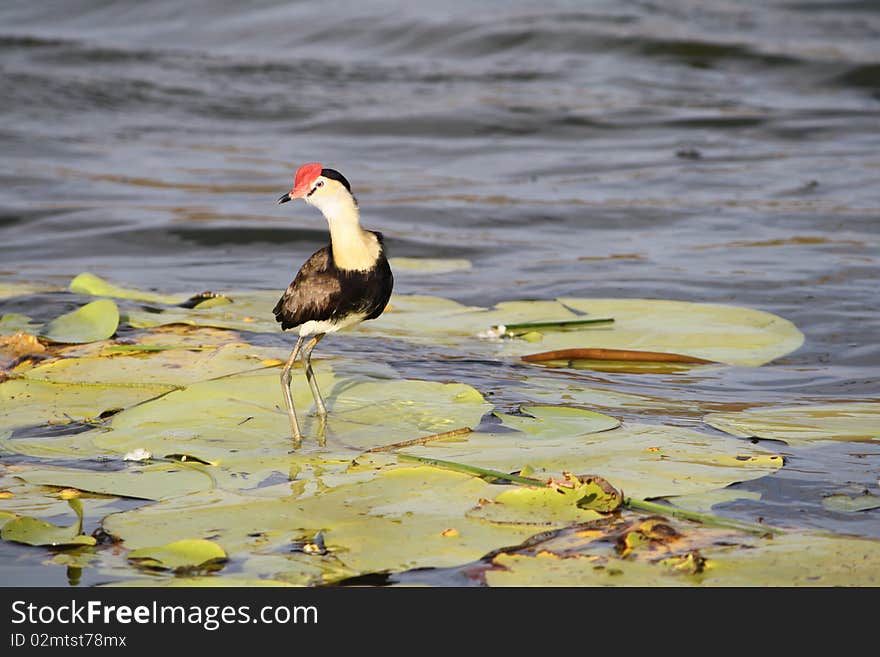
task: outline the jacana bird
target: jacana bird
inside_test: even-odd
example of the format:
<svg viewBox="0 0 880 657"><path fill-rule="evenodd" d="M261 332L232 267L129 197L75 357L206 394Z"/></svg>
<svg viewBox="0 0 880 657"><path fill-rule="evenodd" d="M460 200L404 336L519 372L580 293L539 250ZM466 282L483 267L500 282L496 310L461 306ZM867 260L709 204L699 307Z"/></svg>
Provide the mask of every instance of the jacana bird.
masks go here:
<svg viewBox="0 0 880 657"><path fill-rule="evenodd" d="M325 335L380 316L389 301L393 285L393 276L385 252L382 233L362 229L360 225L358 204L347 179L336 170L324 167L319 163L307 163L296 171L292 190L278 199L278 205L299 198L320 210L328 222L331 242L308 258L274 308L273 312L282 329L298 329L299 337L281 373L281 384L294 440L298 444L302 437L291 393L291 368L300 353L318 414L323 420L327 414L326 406L317 385L311 365L312 350ZM311 338L303 348L303 340Z"/></svg>

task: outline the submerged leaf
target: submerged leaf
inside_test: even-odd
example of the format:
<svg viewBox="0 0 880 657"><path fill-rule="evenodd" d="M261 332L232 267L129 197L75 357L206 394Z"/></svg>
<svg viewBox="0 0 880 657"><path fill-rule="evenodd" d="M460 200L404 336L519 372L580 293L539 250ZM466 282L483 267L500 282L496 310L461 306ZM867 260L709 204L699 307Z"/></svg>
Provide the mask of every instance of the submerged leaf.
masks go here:
<svg viewBox="0 0 880 657"><path fill-rule="evenodd" d="M227 560L226 552L217 544L211 541L202 539L186 539L155 547L146 547L128 552L128 559L134 561L143 566L175 570L179 569L203 567Z"/></svg>
<svg viewBox="0 0 880 657"><path fill-rule="evenodd" d="M114 301L107 299L100 299L59 317L47 324L41 332L41 336L52 342L70 344L76 344L94 342L109 338L116 332L119 321L119 311Z"/></svg>

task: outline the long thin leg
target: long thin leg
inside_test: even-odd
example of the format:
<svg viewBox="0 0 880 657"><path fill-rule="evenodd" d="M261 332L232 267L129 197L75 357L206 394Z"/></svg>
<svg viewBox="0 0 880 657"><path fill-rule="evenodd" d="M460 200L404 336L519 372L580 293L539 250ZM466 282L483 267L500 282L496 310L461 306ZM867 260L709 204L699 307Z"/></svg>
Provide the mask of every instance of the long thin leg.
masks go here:
<svg viewBox="0 0 880 657"><path fill-rule="evenodd" d="M289 418L292 436L295 442L298 445L302 437L297 419L290 388L292 376L290 371L299 353L304 337L300 336L297 341L281 373L281 384Z"/></svg>
<svg viewBox="0 0 880 657"><path fill-rule="evenodd" d="M317 385L311 364L311 355L313 350L318 343L326 334L321 333L315 335L304 347L302 355L302 359L305 367L306 375L309 384L317 407L317 415L323 418L327 416L327 412L325 404Z"/></svg>

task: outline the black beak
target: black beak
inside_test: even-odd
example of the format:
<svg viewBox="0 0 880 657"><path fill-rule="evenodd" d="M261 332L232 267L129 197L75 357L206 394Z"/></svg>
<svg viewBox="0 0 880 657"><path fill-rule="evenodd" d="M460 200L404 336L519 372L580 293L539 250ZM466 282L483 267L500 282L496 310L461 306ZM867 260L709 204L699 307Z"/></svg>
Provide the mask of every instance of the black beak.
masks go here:
<svg viewBox="0 0 880 657"><path fill-rule="evenodd" d="M277 204L282 204L287 202L291 200L290 193L287 193L283 195L277 200Z"/></svg>

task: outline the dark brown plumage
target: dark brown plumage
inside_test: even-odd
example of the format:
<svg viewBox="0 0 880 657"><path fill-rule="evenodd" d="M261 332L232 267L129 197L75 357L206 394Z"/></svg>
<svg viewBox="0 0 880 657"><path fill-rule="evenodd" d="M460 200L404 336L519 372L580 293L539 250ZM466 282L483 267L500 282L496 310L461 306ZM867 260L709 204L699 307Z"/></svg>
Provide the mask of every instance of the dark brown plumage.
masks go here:
<svg viewBox="0 0 880 657"><path fill-rule="evenodd" d="M390 298L393 286L393 276L384 251L384 243L381 233L371 231L377 238L381 248L375 267L367 271L340 270L335 264L330 245L318 250L306 261L273 310L276 319L284 330L298 327L309 321L339 323L350 317L362 315L364 320L374 319L381 315Z"/></svg>

